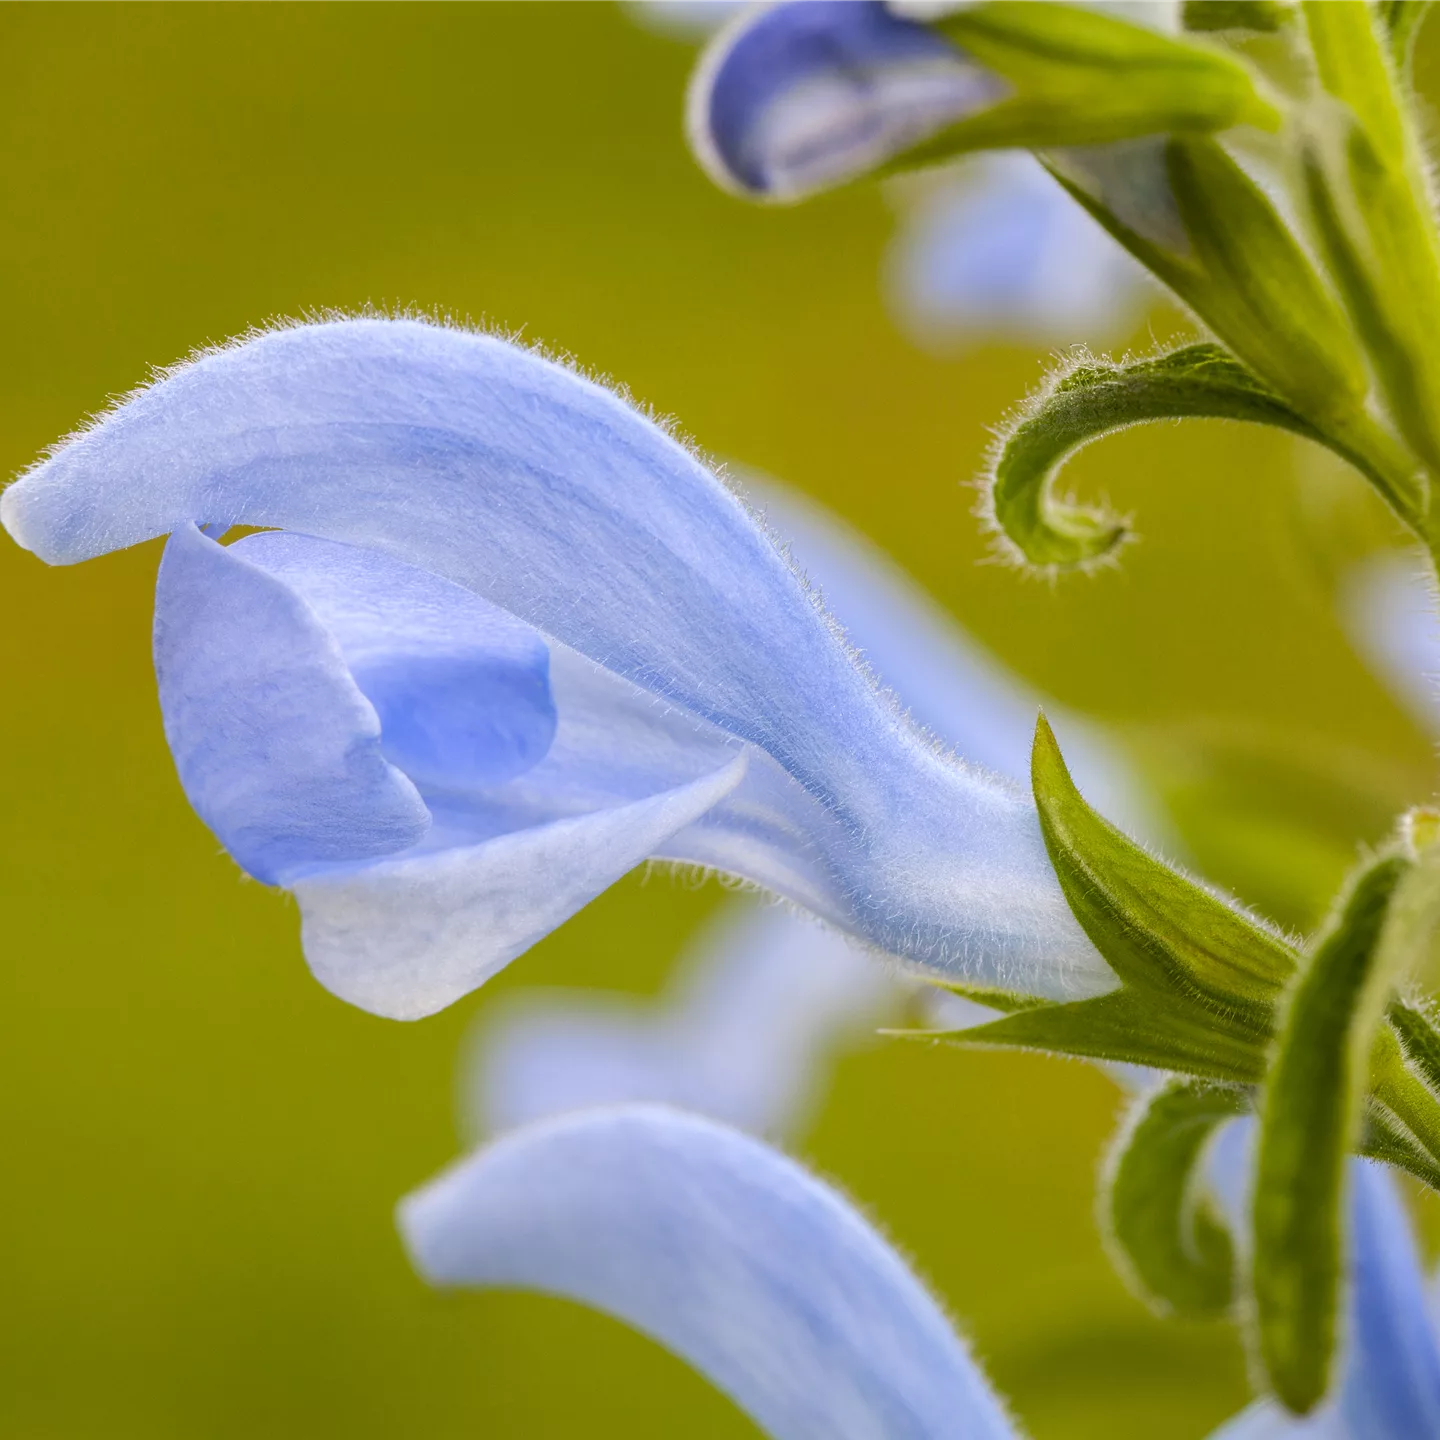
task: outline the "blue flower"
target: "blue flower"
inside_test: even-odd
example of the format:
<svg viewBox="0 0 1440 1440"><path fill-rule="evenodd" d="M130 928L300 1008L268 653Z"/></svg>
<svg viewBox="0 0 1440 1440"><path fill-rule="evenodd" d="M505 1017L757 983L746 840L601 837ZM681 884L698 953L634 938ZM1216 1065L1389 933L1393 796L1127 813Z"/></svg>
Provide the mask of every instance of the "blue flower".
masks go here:
<svg viewBox="0 0 1440 1440"><path fill-rule="evenodd" d="M1032 804L1016 787L947 756L877 691L815 599L746 507L680 443L601 386L499 339L412 321L364 319L270 331L175 370L57 449L3 494L0 518L17 541L52 563L69 563L170 533L157 591L156 658L168 738L195 808L242 864L298 896L307 959L324 984L358 1005L396 1018L428 1014L475 987L647 856L711 866L781 895L873 948L938 972L1057 998L1105 992L1115 981L1071 915L1047 859ZM225 546L199 527L239 525L280 529Z"/></svg>
<svg viewBox="0 0 1440 1440"><path fill-rule="evenodd" d="M687 132L695 157L717 185L756 200L787 203L871 173L949 127L990 108L1011 94L1010 84L943 35L920 22L959 5L883 3L879 0L783 0L744 13L709 44L692 78L687 101ZM1161 31L1176 28L1179 7L1169 3L1121 5L1083 6L1121 12L1127 19ZM1125 153L1134 141L1122 141L1066 154Z"/></svg>
<svg viewBox="0 0 1440 1440"><path fill-rule="evenodd" d="M427 1281L444 1286L523 1288L568 1297L625 1321L686 1359L776 1440L1012 1440L1018 1432L942 1311L898 1255L844 1197L772 1148L718 1124L661 1107L623 1106L585 1111L521 1128L469 1157L402 1202L398 1219L413 1261ZM1337 1394L1317 1415L1300 1422L1263 1400L1217 1431L1212 1440L1407 1440L1440 1433L1440 1345L1426 1306L1424 1280L1394 1184L1383 1168L1355 1160L1350 1167L1350 1292L1344 1357Z"/></svg>
<svg viewBox="0 0 1440 1440"><path fill-rule="evenodd" d="M898 1011L903 987L841 935L783 907L737 900L680 961L668 991L658 1004L638 1004L608 991L525 991L482 1013L467 1046L461 1090L462 1128L475 1140L558 1113L601 1104L644 1101L669 1103L775 1139L797 1132L818 1098L821 1067L835 1049ZM893 564L834 517L771 482L747 476L748 488L776 530L790 536L789 549L879 681L943 742L1011 779L1022 779L1028 764L1027 732L1038 699L978 647ZM1072 717L1060 722L1078 780L1108 814L1122 816L1132 831L1155 833L1155 823L1122 759L1098 734ZM954 1029L994 1013L937 990L927 998L945 1007L943 1024Z"/></svg>
<svg viewBox="0 0 1440 1440"><path fill-rule="evenodd" d="M920 346L947 351L962 342L998 336L1044 345L1084 340L1099 344L1124 335L1135 325L1152 287L1142 268L1024 152L1009 152L981 158L926 176L895 182L903 218L886 256L885 286L890 307L900 328Z"/></svg>

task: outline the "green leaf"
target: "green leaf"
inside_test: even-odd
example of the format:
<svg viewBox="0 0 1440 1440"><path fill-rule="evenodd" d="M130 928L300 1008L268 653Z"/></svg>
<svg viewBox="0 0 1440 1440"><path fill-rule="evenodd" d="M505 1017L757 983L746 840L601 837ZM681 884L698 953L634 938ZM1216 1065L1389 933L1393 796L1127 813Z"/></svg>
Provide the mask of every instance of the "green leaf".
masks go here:
<svg viewBox="0 0 1440 1440"><path fill-rule="evenodd" d="M1220 1016L1177 996L1156 997L1143 991L1125 989L1082 1001L1038 1006L962 1030L902 1032L917 1038L935 1040L964 1047L1005 1047L1141 1065L1236 1083L1258 1083L1266 1073L1267 1049L1264 1038L1236 1031Z"/></svg>
<svg viewBox="0 0 1440 1440"><path fill-rule="evenodd" d="M1209 1138L1219 1125L1250 1110L1249 1093L1242 1088L1173 1079L1137 1102L1112 1146L1104 1181L1103 1216L1114 1259L1134 1289L1158 1311L1199 1318L1224 1314L1234 1298L1234 1250L1227 1230L1200 1189L1199 1161Z"/></svg>
<svg viewBox="0 0 1440 1440"><path fill-rule="evenodd" d="M1273 1032L1273 1005L1296 968L1297 955L1278 935L1150 854L1101 817L1084 800L1071 779L1051 729L1042 714L1037 723L1032 754L1032 786L1048 853L1071 909L1093 943L1125 985L1157 995L1178 996L1210 1010L1238 1034L1265 1039Z"/></svg>
<svg viewBox="0 0 1440 1440"><path fill-rule="evenodd" d="M1293 989L1265 1091L1254 1200L1254 1289L1260 1354L1277 1395L1292 1412L1307 1413L1325 1393L1334 1347L1341 1264L1341 1205L1344 1159L1359 1136L1367 1078L1367 1057L1384 1007L1388 980L1379 965L1382 929L1395 888L1411 863L1401 855L1390 855L1365 868L1354 880Z"/></svg>
<svg viewBox="0 0 1440 1440"><path fill-rule="evenodd" d="M1018 559L1049 571L1084 567L1110 556L1126 540L1126 521L1101 509L1060 501L1054 494L1055 474L1068 458L1091 441L1141 422L1181 418L1223 418L1271 425L1337 447L1218 345L1199 344L1125 365L1085 359L1056 374L1001 439L986 482L987 517ZM1375 479L1362 458L1342 448L1339 452Z"/></svg>
<svg viewBox="0 0 1440 1440"><path fill-rule="evenodd" d="M1222 130L1242 123L1278 130L1281 117L1244 61L1210 45L1167 35L1084 6L1036 6L1020 0L988 0L939 17L932 23L977 61L1012 84L1012 96L950 127L903 158L902 164L926 163L969 150L1103 144L1149 134Z"/></svg>
<svg viewBox="0 0 1440 1440"><path fill-rule="evenodd" d="M1182 28L1192 32L1209 32L1229 30L1245 30L1266 33L1277 32L1291 17L1291 7L1276 0L1185 0L1182 9Z"/></svg>

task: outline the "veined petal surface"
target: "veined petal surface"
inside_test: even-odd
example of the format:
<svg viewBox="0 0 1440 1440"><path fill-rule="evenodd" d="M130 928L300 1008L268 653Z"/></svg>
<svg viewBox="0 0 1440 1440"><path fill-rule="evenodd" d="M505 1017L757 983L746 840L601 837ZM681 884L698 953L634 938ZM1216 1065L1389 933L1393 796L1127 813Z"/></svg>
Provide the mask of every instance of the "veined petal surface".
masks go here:
<svg viewBox="0 0 1440 1440"><path fill-rule="evenodd" d="M998 98L1006 87L949 41L874 0L789 0L742 16L710 45L692 81L687 104L687 127L693 150L715 182L744 195L792 201L872 168Z"/></svg>
<svg viewBox="0 0 1440 1440"><path fill-rule="evenodd" d="M502 340L411 321L355 320L271 332L177 370L54 453L3 493L0 517L17 540L53 562L72 562L198 521L276 527L376 550L456 583L697 722L762 751L745 784L769 773L801 793L824 822L805 835L820 911L873 946L922 965L1060 999L1112 989L1114 981L1071 915L1048 862L1033 808L1024 794L939 754L877 695L793 572L738 500L676 441L603 388ZM660 853L748 873L737 836L752 818L747 845L775 856L774 816L791 825L797 807L762 797L754 814L731 812L718 834L703 822L688 843Z"/></svg>
<svg viewBox="0 0 1440 1440"><path fill-rule="evenodd" d="M422 1276L439 1285L525 1288L575 1299L628 1322L689 1361L776 1440L933 1440L939 1436L1010 1440L1016 1434L943 1313L894 1251L844 1198L783 1156L739 1132L656 1106L584 1112L522 1129L470 1157L402 1202L398 1219L413 1259Z"/></svg>

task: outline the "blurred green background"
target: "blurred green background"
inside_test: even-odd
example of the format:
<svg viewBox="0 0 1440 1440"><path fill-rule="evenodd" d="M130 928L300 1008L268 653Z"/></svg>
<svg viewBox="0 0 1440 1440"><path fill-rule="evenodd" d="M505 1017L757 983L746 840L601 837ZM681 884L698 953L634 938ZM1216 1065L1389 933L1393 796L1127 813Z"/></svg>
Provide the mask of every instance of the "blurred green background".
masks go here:
<svg viewBox="0 0 1440 1440"><path fill-rule="evenodd" d="M995 422L1042 373L1043 355L994 345L945 361L910 350L883 314L876 267L895 220L878 192L851 192L793 212L751 210L714 192L686 157L678 118L691 49L599 4L169 6L0 6L0 469L9 474L155 365L268 318L328 307L417 306L524 332L618 379L716 453L784 477L863 526L1014 668L1061 700L1120 724L1170 799L1197 863L1288 923L1307 924L1359 839L1373 838L1389 807L1431 793L1430 745L1345 646L1329 593L1349 557L1394 539L1359 487L1281 437L1208 425L1137 430L1086 454L1072 479L1137 513L1143 538L1116 571L1050 588L985 564L966 488ZM242 878L184 804L162 740L148 656L153 547L58 571L0 543L5 824L0 829L0 1120L7 1151L0 1226L0 1433L17 1437L741 1436L754 1432L726 1401L653 1344L577 1307L524 1295L433 1295L410 1275L390 1223L394 1200L454 1156L453 1059L469 1018L505 988L548 982L654 992L680 945L723 895L660 875L626 881L477 996L417 1026L377 1021L333 999L306 974L288 901ZM935 1283L1034 1437L1199 1437L1246 1396L1241 1351L1227 1330L1156 1322L1110 1273L1092 1219L1094 1170L1119 1104L1110 1082L1086 1065L877 1042L842 1063L828 1106L800 1152L859 1199ZM1137 346L1178 323L1159 311Z"/></svg>

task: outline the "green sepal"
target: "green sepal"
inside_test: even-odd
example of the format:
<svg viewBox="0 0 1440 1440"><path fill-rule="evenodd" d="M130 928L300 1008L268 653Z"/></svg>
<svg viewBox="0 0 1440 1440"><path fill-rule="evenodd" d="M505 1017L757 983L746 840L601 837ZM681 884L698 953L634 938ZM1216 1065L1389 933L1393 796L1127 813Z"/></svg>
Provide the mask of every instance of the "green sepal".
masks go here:
<svg viewBox="0 0 1440 1440"><path fill-rule="evenodd" d="M925 977L932 987L994 1010L1008 1014L1042 1007L1048 1003L1038 997L1011 991L967 984L963 982Z"/></svg>
<svg viewBox="0 0 1440 1440"><path fill-rule="evenodd" d="M1440 1192L1440 1166L1401 1124L1383 1107L1371 1102L1363 1118L1360 1139L1356 1149L1358 1154L1381 1161L1404 1171L1431 1189Z"/></svg>
<svg viewBox="0 0 1440 1440"><path fill-rule="evenodd" d="M1400 1042L1405 1057L1432 1090L1440 1091L1440 1036L1432 1020L1420 1006L1398 997L1391 1001L1387 1011L1387 1017Z"/></svg>
<svg viewBox="0 0 1440 1440"><path fill-rule="evenodd" d="M1245 123L1276 131L1281 115L1256 85L1256 77L1242 60L1216 47L1168 35L1082 6L1036 6L1023 0L988 0L934 19L931 26L956 42L970 57L1012 85L1011 95L950 127L899 158L889 169L907 168L975 150L1103 144L1151 134L1221 130Z"/></svg>
<svg viewBox="0 0 1440 1440"><path fill-rule="evenodd" d="M1170 186L1194 255L1171 263L1169 272L1187 264L1196 273L1186 279L1186 289L1212 329L1240 359L1311 421L1356 409L1370 387L1364 359L1341 307L1263 191L1215 140L1205 137L1175 137L1165 147Z"/></svg>
<svg viewBox="0 0 1440 1440"><path fill-rule="evenodd" d="M1123 984L1156 995L1181 998L1214 1013L1217 1022L1241 1034L1266 1039L1273 1031L1273 1005L1297 966L1296 952L1281 938L1146 851L1089 807L1075 786L1045 716L1038 718L1032 751L1032 788L1049 857L1074 915Z"/></svg>
<svg viewBox="0 0 1440 1440"><path fill-rule="evenodd" d="M965 1047L1004 1047L1135 1064L1222 1081L1244 1084L1258 1083L1264 1076L1268 1052L1264 1038L1234 1031L1223 1019L1204 1008L1176 997L1159 998L1140 990L1124 989L1081 1001L1038 1006L957 1031L920 1031L903 1033Z"/></svg>
<svg viewBox="0 0 1440 1440"><path fill-rule="evenodd" d="M955 1031L919 1032L919 1036L965 1046L1003 1046L1139 1064L1233 1083L1254 1084L1264 1076L1273 1024L1273 1004L1297 964L1296 954L1284 941L1147 853L1092 810L1075 789L1047 721L1039 717L1032 756L1032 782L1047 849L1071 909L1122 984L1115 992L1071 1003L1034 1005L990 1022Z"/></svg>
<svg viewBox="0 0 1440 1440"><path fill-rule="evenodd" d="M1216 1127L1250 1110L1249 1090L1175 1078L1137 1101L1112 1146L1102 1187L1102 1226L1120 1270L1138 1294L1160 1312L1204 1319L1225 1313L1234 1301L1235 1255L1229 1233L1202 1192L1198 1161Z"/></svg>
<svg viewBox="0 0 1440 1440"><path fill-rule="evenodd" d="M1053 493L1055 474L1069 457L1095 439L1142 422L1182 418L1221 418L1272 425L1326 444L1381 483L1364 458L1330 440L1221 347L1204 342L1124 365L1085 358L1056 373L1001 438L984 484L986 516L1018 560L1051 571L1081 568L1106 559L1126 540L1127 521L1104 510L1061 501Z"/></svg>
<svg viewBox="0 0 1440 1440"><path fill-rule="evenodd" d="M1341 1213L1344 1160L1358 1139L1368 1078L1367 1058L1386 999L1379 965L1382 930L1395 889L1411 862L1401 855L1389 855L1366 867L1356 876L1294 985L1265 1088L1253 1205L1254 1231L1253 1285L1260 1356L1277 1395L1293 1413L1307 1414L1326 1392L1334 1347L1341 1270Z"/></svg>
<svg viewBox="0 0 1440 1440"><path fill-rule="evenodd" d="M1182 7L1182 28L1197 33L1236 30L1272 33L1279 30L1291 17L1291 6L1276 0L1184 0Z"/></svg>

